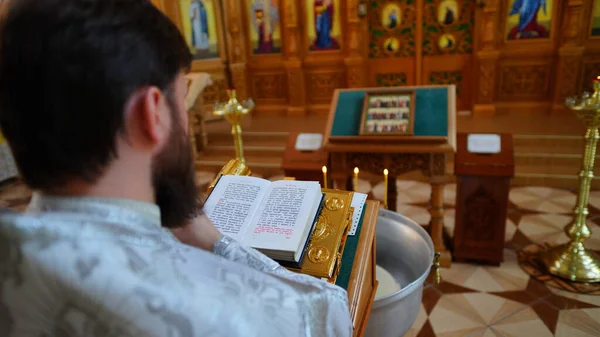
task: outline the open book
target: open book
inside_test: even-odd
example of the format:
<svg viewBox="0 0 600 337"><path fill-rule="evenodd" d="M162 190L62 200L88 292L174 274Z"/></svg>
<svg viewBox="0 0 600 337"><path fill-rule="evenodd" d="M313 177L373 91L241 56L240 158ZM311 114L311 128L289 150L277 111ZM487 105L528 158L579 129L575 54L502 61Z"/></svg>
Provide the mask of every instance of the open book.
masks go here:
<svg viewBox="0 0 600 337"><path fill-rule="evenodd" d="M303 256L304 251L322 202L323 196L319 182L296 181L286 180L273 182L255 177L223 175L219 180L204 204L204 211L208 217L221 232L243 244L255 248L271 258L278 261L299 264Z"/></svg>

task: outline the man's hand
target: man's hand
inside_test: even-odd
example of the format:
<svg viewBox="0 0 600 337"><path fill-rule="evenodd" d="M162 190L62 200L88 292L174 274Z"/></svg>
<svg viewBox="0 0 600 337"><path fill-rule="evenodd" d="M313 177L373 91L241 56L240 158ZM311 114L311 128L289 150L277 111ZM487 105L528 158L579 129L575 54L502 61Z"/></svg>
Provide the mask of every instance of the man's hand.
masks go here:
<svg viewBox="0 0 600 337"><path fill-rule="evenodd" d="M191 221L191 222L184 226L179 228L175 228L170 231L183 243L205 250L212 251L215 243L222 235L211 222L206 215L202 214Z"/></svg>

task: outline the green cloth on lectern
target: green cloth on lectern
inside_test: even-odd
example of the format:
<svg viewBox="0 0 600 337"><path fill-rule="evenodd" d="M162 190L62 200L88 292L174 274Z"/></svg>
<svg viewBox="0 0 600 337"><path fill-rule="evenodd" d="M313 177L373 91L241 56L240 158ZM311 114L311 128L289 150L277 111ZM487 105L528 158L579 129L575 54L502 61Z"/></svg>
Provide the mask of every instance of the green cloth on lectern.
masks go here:
<svg viewBox="0 0 600 337"><path fill-rule="evenodd" d="M353 264L360 235L365 214L366 210L366 205L364 205L360 220L356 230L355 235L352 236L348 235L347 237L343 255L342 256L342 262L340 270L335 284L347 290L350 278L351 273L353 268Z"/></svg>
<svg viewBox="0 0 600 337"><path fill-rule="evenodd" d="M414 136L439 136L444 137L448 136L448 88L421 88L416 90L416 108L414 124ZM358 136L360 127L364 99L366 91L359 90L355 91L340 91L331 132L331 136Z"/></svg>

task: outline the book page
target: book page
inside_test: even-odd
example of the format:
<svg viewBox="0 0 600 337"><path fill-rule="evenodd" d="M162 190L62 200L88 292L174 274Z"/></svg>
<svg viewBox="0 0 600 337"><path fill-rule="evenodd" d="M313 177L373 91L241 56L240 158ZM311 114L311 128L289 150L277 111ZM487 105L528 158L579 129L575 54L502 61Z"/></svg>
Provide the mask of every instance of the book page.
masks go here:
<svg viewBox="0 0 600 337"><path fill-rule="evenodd" d="M280 181L272 183L259 208L250 226L247 240L254 248L265 249L295 251L300 243L299 241L308 223L312 221L315 215L313 210L315 204L320 202L320 185L316 182L290 181Z"/></svg>
<svg viewBox="0 0 600 337"><path fill-rule="evenodd" d="M260 204L271 182L258 178L242 176L222 176L215 187L204 205L204 211L208 217L222 234L226 235L242 243L249 224L253 216Z"/></svg>
<svg viewBox="0 0 600 337"><path fill-rule="evenodd" d="M368 195L356 192L354 192L352 201L351 205L354 209L351 227L348 235L353 236L355 235L363 212Z"/></svg>

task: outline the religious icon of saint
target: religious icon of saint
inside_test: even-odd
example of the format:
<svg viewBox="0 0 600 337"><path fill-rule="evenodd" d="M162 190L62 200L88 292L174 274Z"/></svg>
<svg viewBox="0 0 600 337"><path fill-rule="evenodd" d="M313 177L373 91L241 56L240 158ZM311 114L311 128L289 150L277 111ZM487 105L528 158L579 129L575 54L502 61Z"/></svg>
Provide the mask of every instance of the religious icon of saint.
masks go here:
<svg viewBox="0 0 600 337"><path fill-rule="evenodd" d="M380 13L380 20L383 27L388 30L393 30L401 26L402 22L402 13L400 8L397 4L393 3L387 3L382 9Z"/></svg>
<svg viewBox="0 0 600 337"><path fill-rule="evenodd" d="M508 34L508 39L513 40L522 39L543 38L547 38L549 35L548 29L542 25L538 23L538 15L542 9L544 14L547 14L547 0L514 0L511 10L508 15L510 16L519 15L517 24L511 28Z"/></svg>
<svg viewBox="0 0 600 337"><path fill-rule="evenodd" d="M206 9L203 1L199 0L192 0L190 6L190 16L192 31L192 44L194 48L198 51L204 51L209 49L209 41L208 22Z"/></svg>
<svg viewBox="0 0 600 337"><path fill-rule="evenodd" d="M448 25L453 23L454 21L454 14L453 10L449 7L446 7L445 11L444 24Z"/></svg>
<svg viewBox="0 0 600 337"><path fill-rule="evenodd" d="M450 34L443 34L438 41L438 45L441 50L451 50L455 48L456 46L455 37Z"/></svg>
<svg viewBox="0 0 600 337"><path fill-rule="evenodd" d="M335 49L339 48L337 40L331 36L334 22L334 5L333 0L314 0L314 13L315 31L316 35L311 49L316 50L324 50Z"/></svg>
<svg viewBox="0 0 600 337"><path fill-rule="evenodd" d="M399 42L396 38L392 37L390 37L384 41L384 48L387 53L394 53L398 50L399 46Z"/></svg>
<svg viewBox="0 0 600 337"><path fill-rule="evenodd" d="M279 19L278 10L275 1L271 0L257 0L251 7L251 11L254 18L253 25L258 36L255 47L254 52L260 54L279 52L274 44L273 35L274 31L278 28Z"/></svg>
<svg viewBox="0 0 600 337"><path fill-rule="evenodd" d="M397 27L398 25L398 14L396 9L394 8L391 9L389 16L389 22L388 27L389 29L393 29Z"/></svg>

